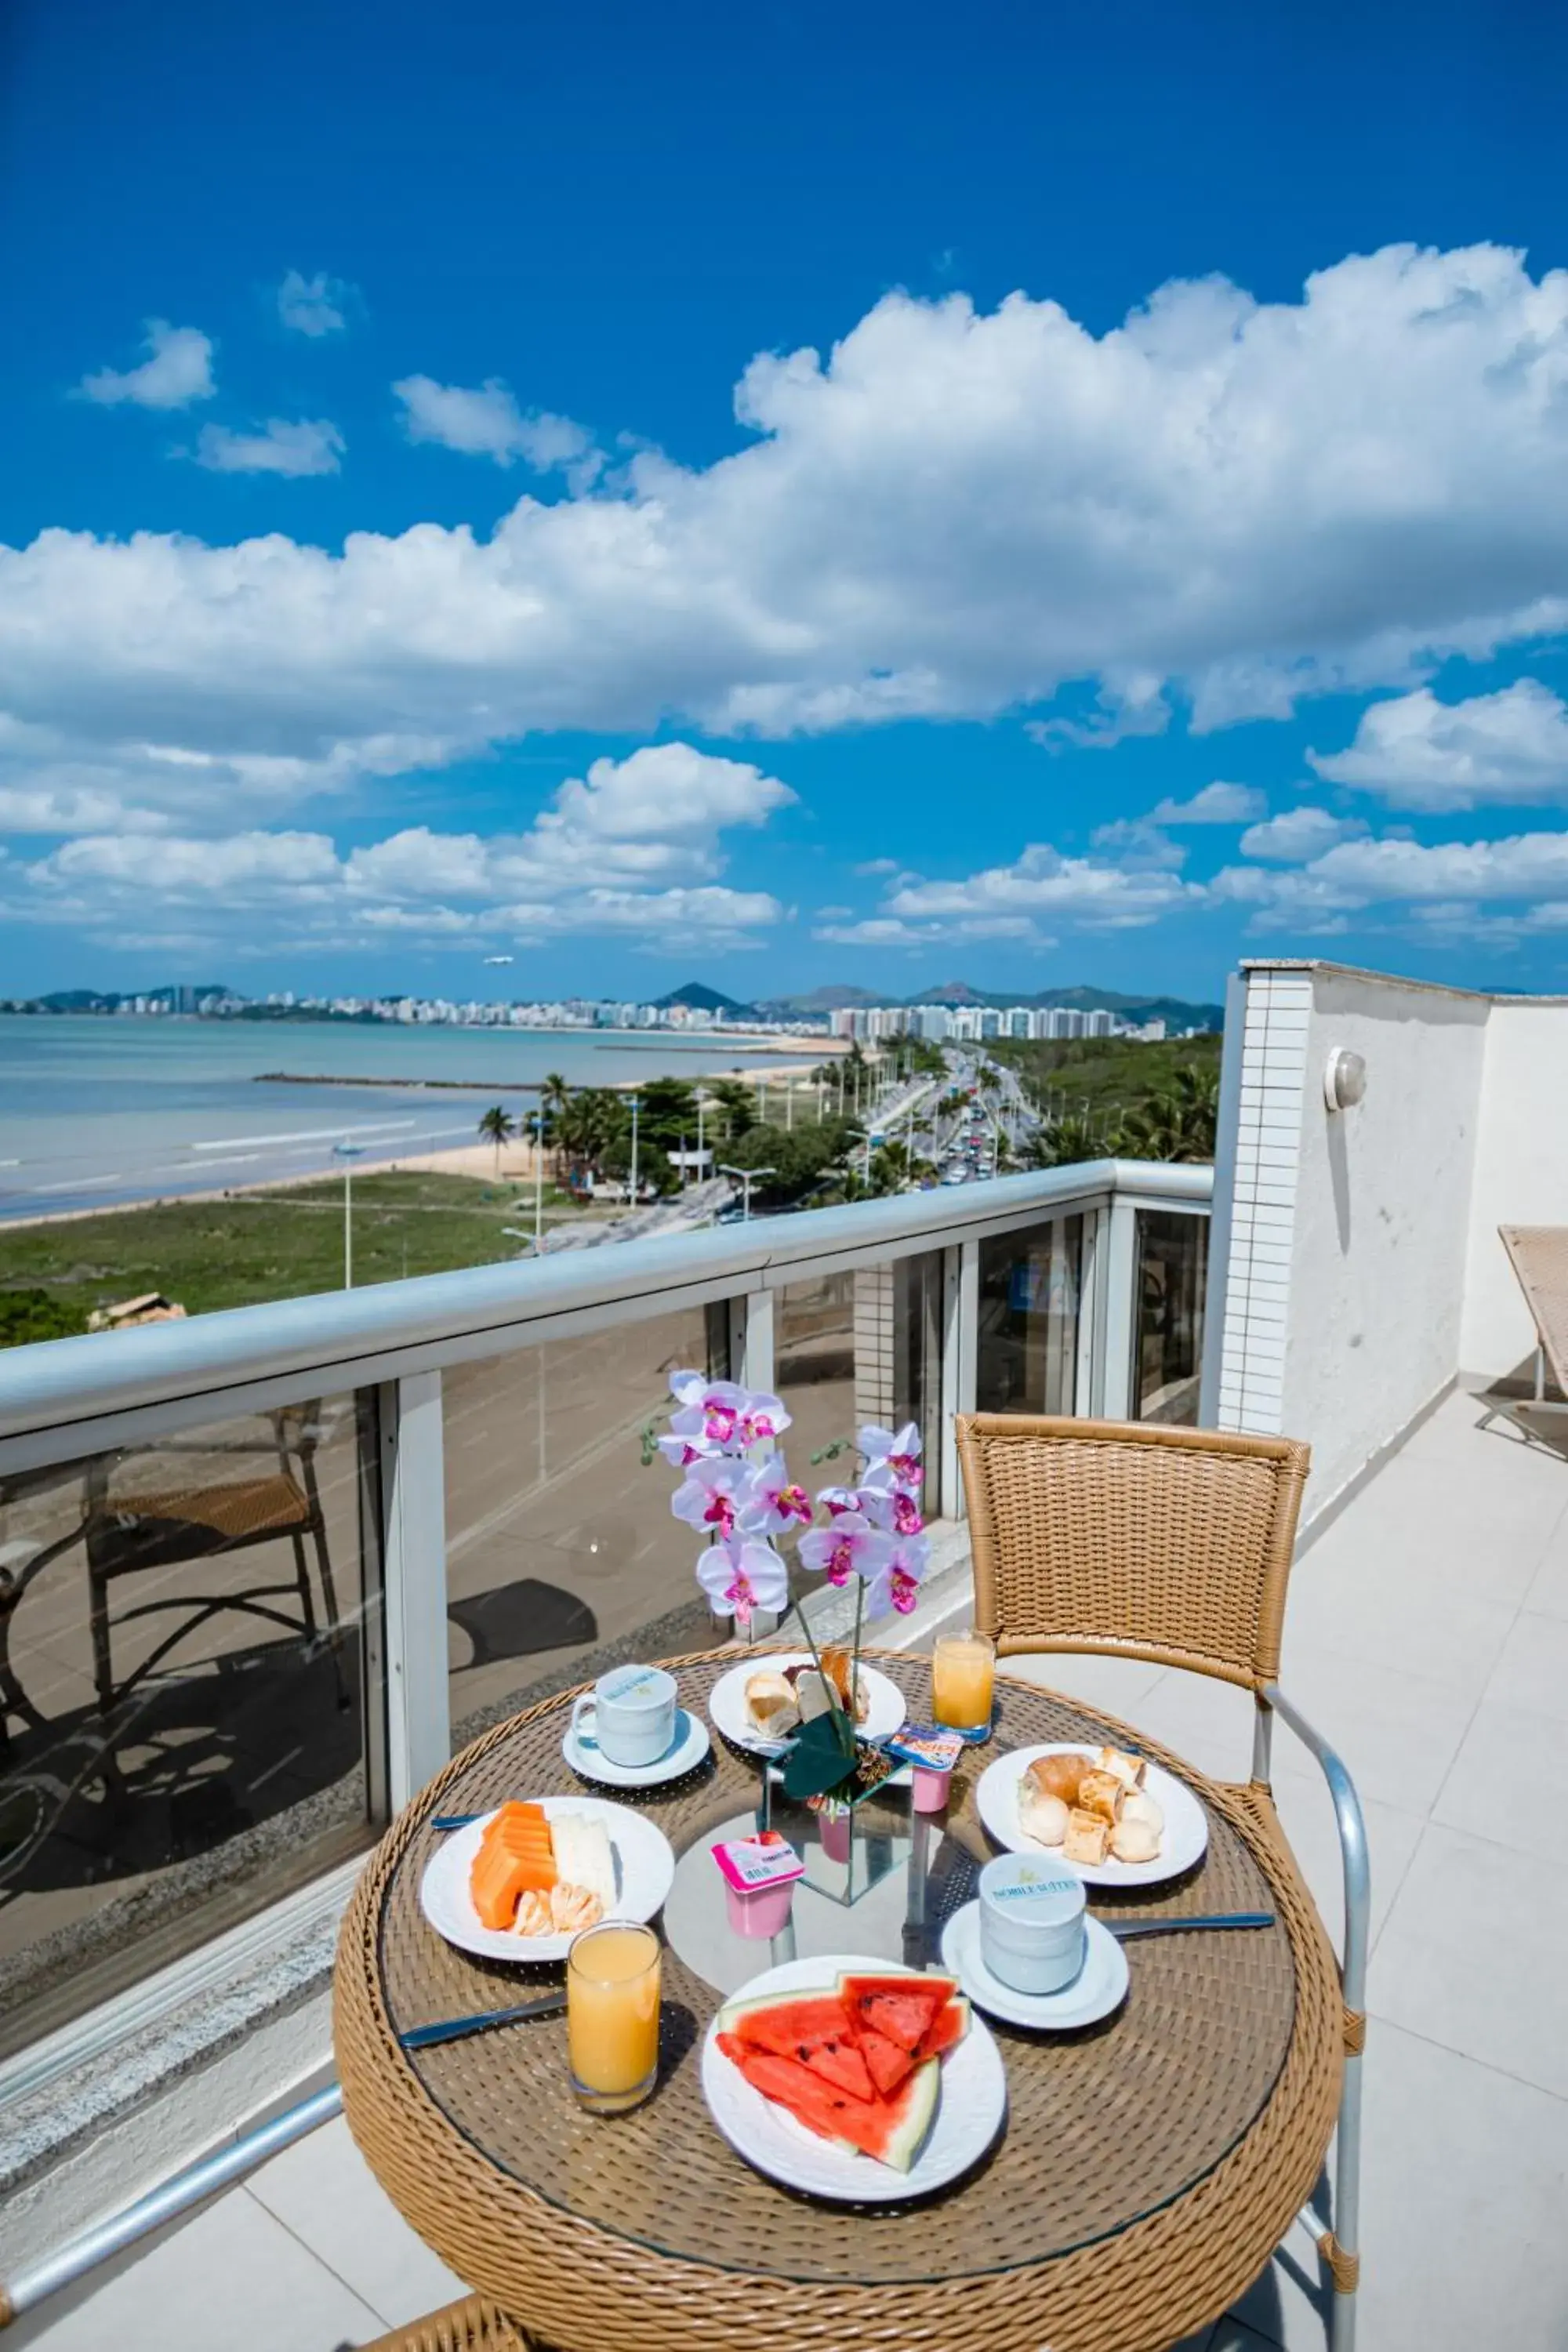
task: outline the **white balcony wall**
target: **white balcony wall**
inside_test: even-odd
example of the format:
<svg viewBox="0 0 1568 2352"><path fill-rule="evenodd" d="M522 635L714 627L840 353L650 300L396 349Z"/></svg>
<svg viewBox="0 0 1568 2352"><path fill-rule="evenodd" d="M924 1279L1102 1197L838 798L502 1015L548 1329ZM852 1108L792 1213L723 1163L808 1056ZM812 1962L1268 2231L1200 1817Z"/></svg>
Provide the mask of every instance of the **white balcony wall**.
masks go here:
<svg viewBox="0 0 1568 2352"><path fill-rule="evenodd" d="M1480 1123L1473 1181L1459 1366L1465 1376L1488 1381L1517 1368L1534 1349L1534 1328L1497 1234L1500 1223L1568 1224L1568 998L1506 999L1494 1000L1489 1012Z"/></svg>
<svg viewBox="0 0 1568 2352"><path fill-rule="evenodd" d="M1220 1426L1302 1435L1314 1448L1308 1522L1445 1389L1458 1368L1474 1159L1483 1086L1490 999L1322 964L1256 964L1244 969L1244 1027L1231 1157L1234 1192L1220 1381L1214 1416ZM1368 1069L1365 1101L1350 1110L1330 1112L1323 1094L1323 1068L1334 1047L1360 1053Z"/></svg>

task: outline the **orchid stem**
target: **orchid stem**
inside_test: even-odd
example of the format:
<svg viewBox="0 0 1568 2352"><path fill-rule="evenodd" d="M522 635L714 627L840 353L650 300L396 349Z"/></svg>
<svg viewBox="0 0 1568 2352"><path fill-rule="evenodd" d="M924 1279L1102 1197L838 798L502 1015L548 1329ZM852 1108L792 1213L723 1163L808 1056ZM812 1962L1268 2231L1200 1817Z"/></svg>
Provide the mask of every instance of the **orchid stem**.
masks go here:
<svg viewBox="0 0 1568 2352"><path fill-rule="evenodd" d="M835 1685L823 1666L820 1654L802 1601L798 1600L792 1603L793 1611L800 1622L816 1670L828 1698L829 1707L837 1727L840 1747L847 1755L853 1756L853 1733L849 1731L848 1721L838 1703Z"/></svg>

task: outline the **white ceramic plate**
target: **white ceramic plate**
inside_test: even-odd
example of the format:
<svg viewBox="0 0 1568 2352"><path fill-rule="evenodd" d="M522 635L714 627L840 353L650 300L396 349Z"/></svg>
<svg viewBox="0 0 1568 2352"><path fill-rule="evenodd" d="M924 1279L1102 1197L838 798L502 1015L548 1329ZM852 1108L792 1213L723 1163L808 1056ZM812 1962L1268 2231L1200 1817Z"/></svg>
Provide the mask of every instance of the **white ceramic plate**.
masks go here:
<svg viewBox="0 0 1568 2352"><path fill-rule="evenodd" d="M746 1683L759 1671L783 1672L786 1667L812 1664L807 1651L773 1654L755 1654L721 1677L709 1695L709 1714L711 1723L728 1740L754 1753L768 1755L779 1752L779 1743L767 1741L752 1728L746 1712L744 1696ZM858 1670L869 1697L867 1719L857 1727L862 1738L879 1741L900 1728L907 1718L907 1705L901 1693L889 1678L862 1660Z"/></svg>
<svg viewBox="0 0 1568 2352"><path fill-rule="evenodd" d="M1021 1992L996 1979L985 1965L980 1943L980 1907L977 1900L963 1906L944 1926L941 1945L943 1968L957 1979L973 2003L1007 2022L1039 2031L1069 2031L1089 2025L1110 2014L1125 1996L1130 1979L1123 1946L1096 1918L1086 1917L1086 1950L1083 1967L1070 1984L1049 1995L1037 1996Z"/></svg>
<svg viewBox="0 0 1568 2352"><path fill-rule="evenodd" d="M681 1707L677 1713L675 1739L664 1755L647 1766L630 1767L613 1762L595 1744L578 1738L570 1727L563 1739L562 1753L568 1765L582 1778L603 1785L625 1788L647 1788L670 1781L693 1769L710 1750L709 1728L700 1717Z"/></svg>
<svg viewBox="0 0 1568 2352"><path fill-rule="evenodd" d="M1122 1888L1153 1885L1184 1874L1202 1858L1207 1844L1206 1817L1199 1801L1184 1784L1150 1761L1143 1784L1163 1810L1164 1825L1160 1853L1150 1864L1127 1864L1108 1856L1100 1864L1068 1864L1086 1883ZM1025 1770L1037 1759L1051 1754L1097 1755L1097 1748L1072 1743L1046 1743L1014 1750L995 1759L980 1777L975 1801L983 1822L994 1840L1008 1851L1035 1854L1049 1853L1058 1861L1065 1860L1061 1848L1047 1848L1023 1830L1018 1817L1017 1790Z"/></svg>
<svg viewBox="0 0 1568 2352"><path fill-rule="evenodd" d="M988 2149L1005 2125L1006 2102L1005 2072L1000 2053L986 2025L973 2014L966 2039L942 2062L941 2091L936 2114L922 2150L907 2174L821 2138L751 2085L718 2046L718 2019L710 2025L702 2055L702 2089L715 2123L735 2150L760 2171L793 2189L841 2203L900 2203L932 2193L966 2171ZM841 1970L880 1975L911 1973L883 1960L847 1954L802 1959L766 1970L749 1981L731 1999L833 1990Z"/></svg>
<svg viewBox="0 0 1568 2352"><path fill-rule="evenodd" d="M521 1965L563 1961L573 1938L571 1934L531 1937L484 1927L474 1907L469 1886L470 1871L485 1829L498 1807L447 1838L426 1867L420 1885L420 1905L426 1919L450 1944L477 1956ZM585 1793L532 1798L550 1820L569 1813L602 1820L611 1842L616 1871L616 1904L608 1917L646 1923L661 1908L674 1878L675 1856L667 1838L650 1820L628 1808Z"/></svg>

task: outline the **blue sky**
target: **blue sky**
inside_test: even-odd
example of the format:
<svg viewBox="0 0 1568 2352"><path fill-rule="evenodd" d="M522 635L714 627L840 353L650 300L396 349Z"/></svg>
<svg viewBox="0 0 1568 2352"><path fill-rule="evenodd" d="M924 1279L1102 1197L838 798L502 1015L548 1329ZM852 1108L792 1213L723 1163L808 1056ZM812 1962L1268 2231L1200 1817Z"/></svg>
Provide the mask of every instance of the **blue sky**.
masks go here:
<svg viewBox="0 0 1568 2352"><path fill-rule="evenodd" d="M173 0L13 0L0 34L0 271L14 332L0 459L0 991L223 976L237 985L489 991L485 955L512 953L509 992L652 993L692 975L743 993L845 980L900 995L951 975L1019 991L1079 981L1211 997L1239 953L1318 953L1481 985L1568 985L1568 218L1559 158L1568 28L1554 10L936 7L321 5L216 11Z"/></svg>

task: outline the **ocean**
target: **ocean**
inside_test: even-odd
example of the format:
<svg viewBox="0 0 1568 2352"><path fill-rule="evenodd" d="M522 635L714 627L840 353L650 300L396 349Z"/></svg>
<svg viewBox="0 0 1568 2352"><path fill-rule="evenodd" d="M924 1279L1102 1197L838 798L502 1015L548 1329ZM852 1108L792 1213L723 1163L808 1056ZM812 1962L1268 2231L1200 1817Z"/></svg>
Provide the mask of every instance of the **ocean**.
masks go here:
<svg viewBox="0 0 1568 2352"><path fill-rule="evenodd" d="M295 1022L256 1024L188 1018L0 1015L0 1220L252 1184L329 1169L340 1141L357 1146L356 1165L475 1143L484 1101L559 1072L574 1087L756 1070L815 1056L812 1040L795 1042L787 1051L747 1050L730 1038L614 1032L493 1030ZM398 1087L395 1080L472 1082L473 1095ZM282 1071L331 1084L258 1083L265 1072Z"/></svg>

